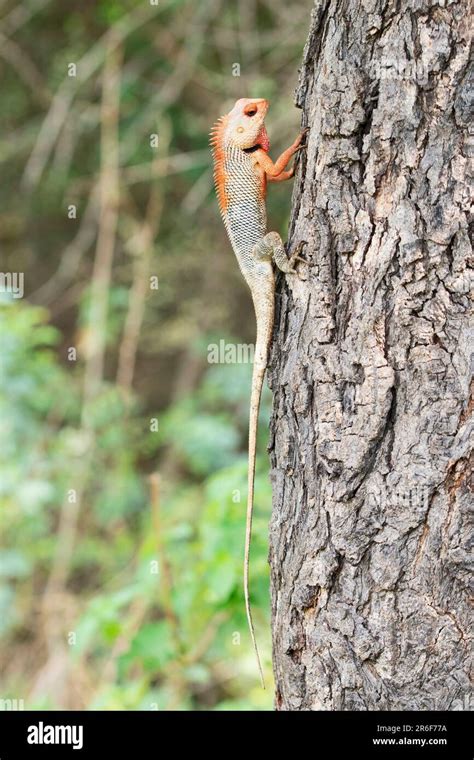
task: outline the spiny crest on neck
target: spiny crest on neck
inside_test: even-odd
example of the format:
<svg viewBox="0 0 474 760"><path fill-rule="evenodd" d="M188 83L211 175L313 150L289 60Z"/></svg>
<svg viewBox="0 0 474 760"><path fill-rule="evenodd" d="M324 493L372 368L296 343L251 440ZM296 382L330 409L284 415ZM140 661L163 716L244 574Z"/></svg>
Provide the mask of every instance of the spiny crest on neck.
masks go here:
<svg viewBox="0 0 474 760"><path fill-rule="evenodd" d="M224 145L224 137L228 119L228 115L219 118L212 127L210 134L210 145L212 149L212 153L214 162L214 181L220 212L224 216L227 210L228 200L225 189Z"/></svg>
<svg viewBox="0 0 474 760"><path fill-rule="evenodd" d="M213 151L217 148L223 147L225 130L226 126L228 122L228 115L225 115L218 118L216 122L213 125L209 134L210 136L210 144Z"/></svg>

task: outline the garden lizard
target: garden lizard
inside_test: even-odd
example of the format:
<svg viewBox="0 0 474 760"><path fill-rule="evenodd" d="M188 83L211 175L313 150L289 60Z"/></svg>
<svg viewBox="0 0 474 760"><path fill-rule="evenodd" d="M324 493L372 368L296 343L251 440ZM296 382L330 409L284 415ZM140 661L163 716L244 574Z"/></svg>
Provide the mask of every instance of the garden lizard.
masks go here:
<svg viewBox="0 0 474 760"><path fill-rule="evenodd" d="M251 387L248 450L248 486L244 566L244 591L247 619L263 688L265 688L263 674L254 630L249 597L249 557L251 536L254 490L257 427L262 388L272 336L274 317L275 283L274 264L283 272L293 275L295 262L300 259L301 245L288 260L280 234L266 231L266 180L278 182L292 177L295 169L285 170L289 160L300 149L305 129L274 163L268 154L269 142L264 122L269 104L267 100L242 98L237 101L231 111L216 122L211 131L211 145L213 154L215 186L221 215L241 271L250 289L256 316L256 339Z"/></svg>

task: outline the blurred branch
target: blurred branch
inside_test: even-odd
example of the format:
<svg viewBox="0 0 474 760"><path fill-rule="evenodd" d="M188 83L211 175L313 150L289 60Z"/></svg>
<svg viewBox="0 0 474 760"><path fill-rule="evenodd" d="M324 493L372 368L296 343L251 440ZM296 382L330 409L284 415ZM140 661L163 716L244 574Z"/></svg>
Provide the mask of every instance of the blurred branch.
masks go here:
<svg viewBox="0 0 474 760"><path fill-rule="evenodd" d="M42 610L44 630L50 660L54 661L58 647L64 649L64 634L63 629L64 621L60 614L64 595L63 590L67 580L73 549L79 511L85 489L85 481L92 459L92 445L89 445L80 460L75 470L75 501L71 504L66 497L61 506L56 537L56 546L51 569L48 579L45 585L42 602ZM44 667L48 671L48 664ZM87 443L91 444L90 439Z"/></svg>
<svg viewBox="0 0 474 760"><path fill-rule="evenodd" d="M172 597L173 582L171 566L166 555L165 546L165 542L162 529L161 504L160 477L158 473L153 473L149 476L150 488L150 495L152 515L152 520L154 529L157 552L161 574L160 577L161 583L160 583L163 611L173 633L178 653L183 651L179 621L174 611Z"/></svg>
<svg viewBox="0 0 474 760"><path fill-rule="evenodd" d="M160 177L169 176L210 164L210 154L209 149L177 153L163 158L157 158L154 169ZM129 166L121 166L121 177L126 185L131 185L149 181L150 175L150 163L146 162ZM78 194L88 190L92 184L96 181L96 177L82 177L72 182L70 188L71 194Z"/></svg>
<svg viewBox="0 0 474 760"><path fill-rule="evenodd" d="M27 189L32 189L41 178L42 174L77 91L81 85L89 79L99 68L111 45L117 47L138 28L159 12L159 7L146 4L124 16L111 27L91 48L77 63L77 75L74 79L66 76L56 92L49 110L42 124L37 140L24 171L22 182Z"/></svg>
<svg viewBox="0 0 474 760"><path fill-rule="evenodd" d="M63 173L63 177L67 176L71 165L75 149L80 136L89 127L95 127L100 118L99 109L95 104L85 103L74 103L72 117L66 121L56 143L52 160L52 169Z"/></svg>
<svg viewBox="0 0 474 760"><path fill-rule="evenodd" d="M120 194L119 183L119 136L120 72L122 53L114 38L110 36L103 74L103 92L101 114L101 162L99 227L90 294L90 307L88 325L89 354L86 361L84 377L83 421L87 427L87 413L88 403L96 396L102 380L103 373L107 326L108 299L117 226Z"/></svg>
<svg viewBox="0 0 474 760"><path fill-rule="evenodd" d="M29 88L33 97L41 107L47 107L51 100L51 94L48 89L42 75L33 62L19 45L8 38L0 31L0 54L5 61L10 65L22 80Z"/></svg>
<svg viewBox="0 0 474 760"><path fill-rule="evenodd" d="M128 650L131 640L140 628L148 610L148 605L145 597L138 597L132 604L128 611L127 617L120 634L114 642L109 656L101 672L101 676L98 685L99 690L103 689L104 685L112 682L116 679L117 673L117 659Z"/></svg>
<svg viewBox="0 0 474 760"><path fill-rule="evenodd" d="M31 20L34 15L41 10L51 2L51 0L29 0L29 2L23 2L19 4L0 20L0 28L2 32L8 35L11 35Z"/></svg>
<svg viewBox="0 0 474 760"><path fill-rule="evenodd" d="M61 257L60 263L56 271L45 284L31 294L30 300L34 303L49 305L59 290L63 290L65 284L73 278L78 270L81 259L93 242L96 235L97 210L100 193L100 186L98 182L92 189L77 233L73 239L66 247Z"/></svg>
<svg viewBox="0 0 474 760"><path fill-rule="evenodd" d="M208 198L213 185L213 173L212 168L203 172L197 181L193 184L183 200L181 206L183 212L191 216L195 214Z"/></svg>
<svg viewBox="0 0 474 760"><path fill-rule="evenodd" d="M187 664L191 664L199 661L205 655L213 641L221 625L229 619L230 615L227 611L221 610L214 615L206 629L194 648L187 654L185 659Z"/></svg>
<svg viewBox="0 0 474 760"><path fill-rule="evenodd" d="M149 291L149 280L150 262L153 251L153 244L159 227L163 204L162 193L157 181L160 173L158 169L159 163L166 171L166 158L159 161L157 155L151 165L150 193L144 219L142 223L133 220L134 234L129 241L129 245L135 253L133 283L130 291L129 302L118 359L117 384L122 388L127 398L130 393L132 386L140 331L144 315L146 295ZM160 134L160 144L167 152L169 141L169 130L161 129Z"/></svg>

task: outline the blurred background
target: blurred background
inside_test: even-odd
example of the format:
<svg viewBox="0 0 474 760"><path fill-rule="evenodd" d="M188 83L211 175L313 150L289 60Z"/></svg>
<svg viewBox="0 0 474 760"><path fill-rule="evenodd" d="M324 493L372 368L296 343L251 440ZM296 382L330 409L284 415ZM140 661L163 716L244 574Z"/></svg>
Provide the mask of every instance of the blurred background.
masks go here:
<svg viewBox="0 0 474 760"><path fill-rule="evenodd" d="M242 564L246 499L246 440L251 364L247 362L209 362L209 347L222 341L230 347L254 342L254 320L250 299L224 232L213 193L208 133L213 122L241 96L267 97L271 102L267 123L274 157L295 138L301 118L292 103L309 22L312 0L204 0L124 0L0 0L0 71L2 94L0 145L0 272L24 274L24 298L0 292L0 422L2 455L0 478L1 537L0 542L0 700L23 700L25 709L272 709L272 689L261 690L246 623L242 589ZM266 449L271 398L267 389L262 408L250 588L257 634L270 687L271 677L267 534L271 498ZM291 183L269 186L269 226L286 236L292 188Z"/></svg>

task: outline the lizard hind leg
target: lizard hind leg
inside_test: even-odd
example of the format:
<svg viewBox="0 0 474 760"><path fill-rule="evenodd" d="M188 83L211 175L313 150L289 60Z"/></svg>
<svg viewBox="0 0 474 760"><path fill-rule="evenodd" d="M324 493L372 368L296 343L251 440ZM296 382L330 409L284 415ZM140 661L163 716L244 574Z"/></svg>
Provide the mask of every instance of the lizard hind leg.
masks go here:
<svg viewBox="0 0 474 760"><path fill-rule="evenodd" d="M253 255L257 261L273 261L279 270L285 273L295 273L293 265L294 261L288 259L287 254L281 236L276 232L269 232L260 240L256 243L252 251Z"/></svg>

